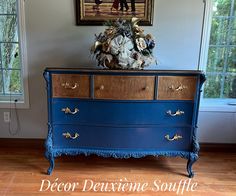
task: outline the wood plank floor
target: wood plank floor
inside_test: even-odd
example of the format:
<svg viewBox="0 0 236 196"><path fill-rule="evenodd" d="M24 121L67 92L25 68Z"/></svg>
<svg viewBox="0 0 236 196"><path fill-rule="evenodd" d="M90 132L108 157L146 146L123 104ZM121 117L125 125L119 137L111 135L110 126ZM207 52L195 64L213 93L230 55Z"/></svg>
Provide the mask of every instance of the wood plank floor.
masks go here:
<svg viewBox="0 0 236 196"><path fill-rule="evenodd" d="M98 196L103 195L107 196L126 195L139 195L143 196L152 195L176 195L176 192L162 191L156 192L152 190L153 186L148 187L145 192L133 192L125 191L124 193L120 192L96 192L92 191L84 192L82 190L84 181L90 179L94 182L118 182L126 178L128 182L147 182L152 185L155 180L160 180L167 183L179 183L180 180L189 180L186 176L186 160L180 158L148 157L140 159L117 160L110 158L100 158L96 156L84 157L85 156L71 157L63 157L56 159L56 165L53 174L49 176L45 174L48 164L43 155L43 149L7 148L0 148L0 196L21 195L73 195ZM194 166L195 176L190 183L198 183L195 192L184 192L184 195L200 195L215 196L220 195L231 196L236 195L236 153L209 152L200 154L200 158ZM52 184L58 177L58 182L71 183L78 182L79 184L75 191L65 192L50 192L52 191L39 192L42 180L49 180Z"/></svg>

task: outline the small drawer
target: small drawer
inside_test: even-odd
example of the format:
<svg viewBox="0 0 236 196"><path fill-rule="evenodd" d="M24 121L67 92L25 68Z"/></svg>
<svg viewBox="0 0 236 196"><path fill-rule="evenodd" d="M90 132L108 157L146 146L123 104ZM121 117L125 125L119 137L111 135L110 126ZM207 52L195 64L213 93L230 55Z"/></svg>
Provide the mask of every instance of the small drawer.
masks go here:
<svg viewBox="0 0 236 196"><path fill-rule="evenodd" d="M96 99L103 99L124 100L154 100L154 96L155 76L113 76L98 75L94 76L94 94Z"/></svg>
<svg viewBox="0 0 236 196"><path fill-rule="evenodd" d="M86 100L73 100L71 99L66 101L60 100L53 100L52 105L52 119L55 124L82 124L101 125L103 124L110 125L172 125L186 126L192 125L192 115L194 104L190 102L176 102L178 101L166 102L163 101L159 102L126 102L116 101Z"/></svg>
<svg viewBox="0 0 236 196"><path fill-rule="evenodd" d="M96 126L87 126L57 125L53 127L53 143L55 148L100 148L121 149L152 150L163 150L167 151L176 150L186 151L190 150L191 143L190 139L191 133L191 128L186 128L182 127L178 128L174 127L173 128L167 127L122 127Z"/></svg>
<svg viewBox="0 0 236 196"><path fill-rule="evenodd" d="M197 78L196 77L188 76L162 76L158 77L158 96L157 96L159 100L194 100L196 93Z"/></svg>
<svg viewBox="0 0 236 196"><path fill-rule="evenodd" d="M89 98L90 96L90 80L88 75L70 74L52 74L52 81L53 97L56 98Z"/></svg>

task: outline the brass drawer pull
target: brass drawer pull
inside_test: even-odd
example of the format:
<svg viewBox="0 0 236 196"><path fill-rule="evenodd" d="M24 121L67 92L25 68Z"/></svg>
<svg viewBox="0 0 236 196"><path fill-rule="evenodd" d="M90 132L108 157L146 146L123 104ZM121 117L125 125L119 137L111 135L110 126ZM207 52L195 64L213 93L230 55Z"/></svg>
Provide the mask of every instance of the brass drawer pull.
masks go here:
<svg viewBox="0 0 236 196"><path fill-rule="evenodd" d="M74 136L70 136L72 135L68 132L61 134L67 139L73 139L74 140L78 138L79 136L78 132L77 134L76 132Z"/></svg>
<svg viewBox="0 0 236 196"><path fill-rule="evenodd" d="M142 89L147 91L151 88L149 86L146 86Z"/></svg>
<svg viewBox="0 0 236 196"><path fill-rule="evenodd" d="M174 134L176 135L172 138L171 139L169 135L164 136L166 137L165 138L169 141L173 141L178 140L183 138L183 137L177 134Z"/></svg>
<svg viewBox="0 0 236 196"><path fill-rule="evenodd" d="M62 110L60 110L66 114L70 114L74 115L79 112L79 109L77 108L74 109L74 112L71 111L70 108L66 107L67 108L62 108Z"/></svg>
<svg viewBox="0 0 236 196"><path fill-rule="evenodd" d="M184 91L182 90L187 89L187 86L186 86L182 84L179 85L181 86L176 87L173 85L169 86L168 88L173 91L179 92L180 91Z"/></svg>
<svg viewBox="0 0 236 196"><path fill-rule="evenodd" d="M106 89L105 88L104 85L101 85L99 89L102 90Z"/></svg>
<svg viewBox="0 0 236 196"><path fill-rule="evenodd" d="M173 117L178 116L180 116L184 114L184 111L178 110L174 113L173 114L171 110L168 110L166 113L171 116Z"/></svg>
<svg viewBox="0 0 236 196"><path fill-rule="evenodd" d="M72 84L71 86L69 82L66 82L61 84L63 88L64 86L65 89L69 89L73 90L77 88L79 86L78 83L75 83L72 87Z"/></svg>

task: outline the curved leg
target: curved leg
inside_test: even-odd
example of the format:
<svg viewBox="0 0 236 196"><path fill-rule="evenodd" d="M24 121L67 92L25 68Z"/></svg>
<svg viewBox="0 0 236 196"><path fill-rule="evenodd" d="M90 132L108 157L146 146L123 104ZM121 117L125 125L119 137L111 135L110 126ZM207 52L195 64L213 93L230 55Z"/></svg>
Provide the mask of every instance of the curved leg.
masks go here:
<svg viewBox="0 0 236 196"><path fill-rule="evenodd" d="M53 170L55 165L54 158L52 155L47 155L46 153L46 158L47 158L50 164L49 168L48 168L47 173L48 175L52 175L51 174Z"/></svg>
<svg viewBox="0 0 236 196"><path fill-rule="evenodd" d="M53 149L52 145L53 147L52 136L52 127L50 123L48 123L48 134L45 144L46 151L45 154L46 159L49 161L50 165L47 171L47 174L50 175L51 175L52 172L54 168L54 156Z"/></svg>
<svg viewBox="0 0 236 196"><path fill-rule="evenodd" d="M197 161L198 157L198 155L196 154L190 154L190 156L187 163L187 170L189 177L190 178L194 177L194 172L192 170L192 165Z"/></svg>

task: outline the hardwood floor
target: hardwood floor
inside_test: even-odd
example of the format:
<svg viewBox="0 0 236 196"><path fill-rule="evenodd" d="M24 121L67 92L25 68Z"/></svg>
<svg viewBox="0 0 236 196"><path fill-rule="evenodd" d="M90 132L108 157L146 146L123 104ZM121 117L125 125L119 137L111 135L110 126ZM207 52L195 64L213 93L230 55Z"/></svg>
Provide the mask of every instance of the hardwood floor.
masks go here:
<svg viewBox="0 0 236 196"><path fill-rule="evenodd" d="M56 163L55 168L51 176L45 174L48 164L43 155L43 149L31 148L6 148L0 147L0 196L19 195L81 195L90 196L110 195L114 196L119 195L139 195L143 196L152 195L176 195L176 192L164 191L155 192L156 188L153 183L157 179L159 189L161 184L158 180L165 184L161 187L165 190L165 186L176 183L178 184L180 181L189 180L186 176L186 160L180 158L148 157L139 160L133 159L126 160L107 158L100 158L96 156L86 157L82 156L74 157L63 157L56 159ZM197 183L194 193L185 191L183 195L220 195L231 196L236 195L236 153L212 152L200 153L200 158L194 166L195 173L195 177L191 180L191 184ZM88 183L85 189L89 190L91 180L96 183L108 182L111 188L113 183L126 182L127 179L128 184L135 183L149 183L147 189L143 192L133 192L126 189L125 192L119 191L114 192L109 188L111 192L92 191L83 192L86 179ZM58 177L57 183L68 183L67 190L70 183L79 182L74 191L65 192L51 191L50 190L41 192L39 191L43 180L45 180L41 190L46 190L48 183L48 179L53 184Z"/></svg>

